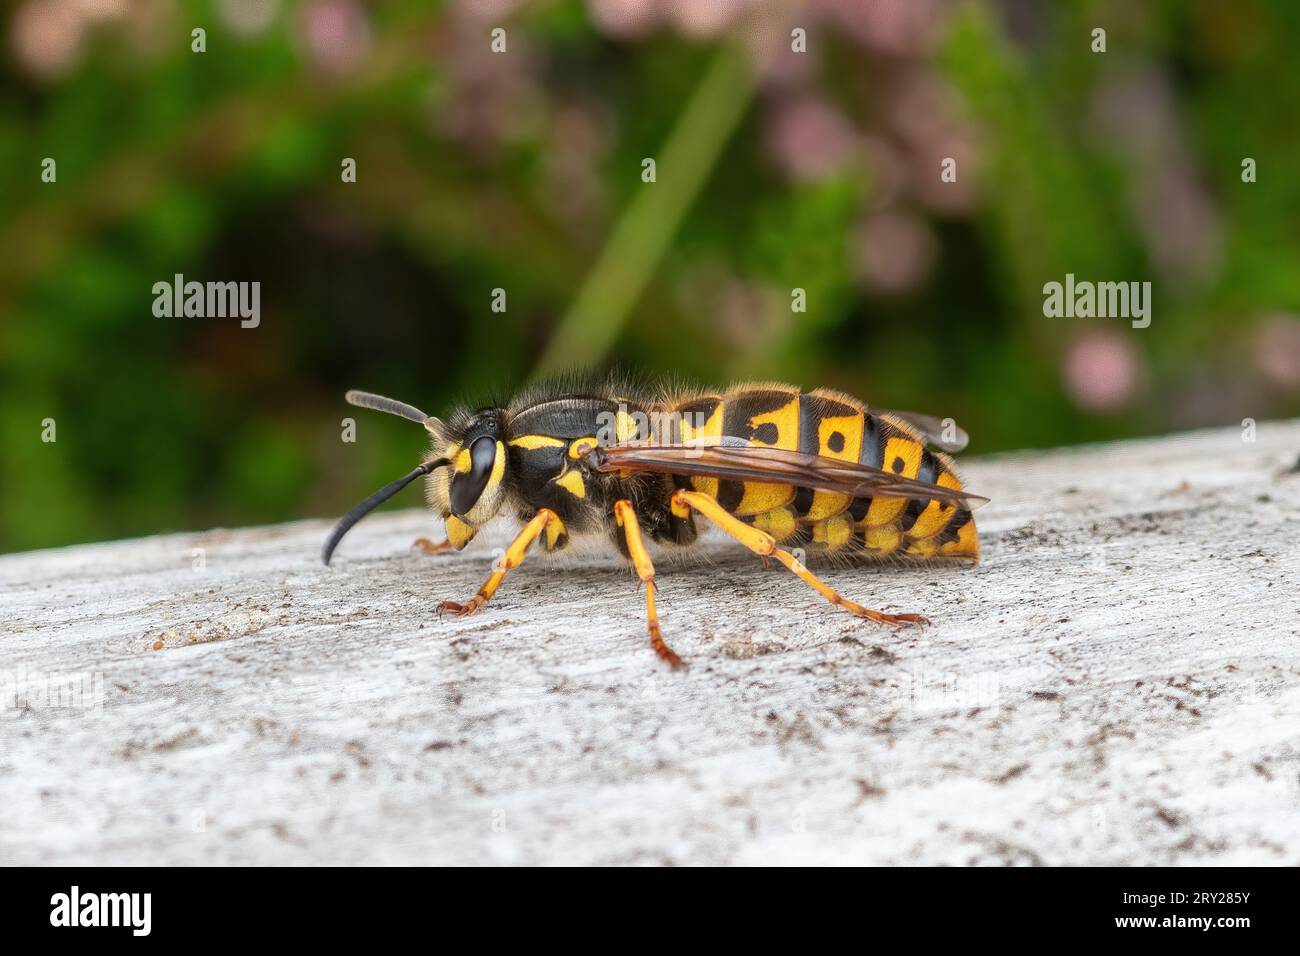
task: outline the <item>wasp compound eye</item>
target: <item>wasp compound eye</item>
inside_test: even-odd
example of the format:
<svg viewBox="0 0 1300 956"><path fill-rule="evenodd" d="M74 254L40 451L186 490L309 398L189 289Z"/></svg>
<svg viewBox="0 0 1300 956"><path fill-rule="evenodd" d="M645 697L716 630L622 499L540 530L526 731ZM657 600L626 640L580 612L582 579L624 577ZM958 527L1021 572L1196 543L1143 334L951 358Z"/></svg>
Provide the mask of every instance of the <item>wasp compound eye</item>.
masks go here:
<svg viewBox="0 0 1300 956"><path fill-rule="evenodd" d="M469 472L457 472L452 479L450 491L450 505L453 512L457 517L464 519L477 502L486 487L494 467L497 449L497 441L489 436L482 436L473 442L469 449L470 463Z"/></svg>

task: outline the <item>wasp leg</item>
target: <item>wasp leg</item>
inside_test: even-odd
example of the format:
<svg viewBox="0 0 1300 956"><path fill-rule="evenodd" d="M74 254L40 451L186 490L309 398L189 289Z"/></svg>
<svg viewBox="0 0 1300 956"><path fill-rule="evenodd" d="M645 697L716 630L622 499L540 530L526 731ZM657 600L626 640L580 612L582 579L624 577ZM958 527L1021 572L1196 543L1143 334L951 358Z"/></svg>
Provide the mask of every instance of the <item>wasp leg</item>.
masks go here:
<svg viewBox="0 0 1300 956"><path fill-rule="evenodd" d="M495 566L490 576L473 598L463 604L452 601L442 601L438 611L460 616L471 615L492 597L509 571L522 563L528 548L542 533L550 522L556 519L555 513L544 507L527 523L507 548Z"/></svg>
<svg viewBox="0 0 1300 956"><path fill-rule="evenodd" d="M929 622L924 616L916 614L889 614L867 608L845 598L820 580L789 552L778 547L771 535L739 520L724 509L713 497L697 492L679 489L672 495L671 504L674 515L685 518L692 509L703 515L723 531L760 556L775 558L834 605L843 607L854 615L882 623L923 625Z"/></svg>
<svg viewBox="0 0 1300 956"><path fill-rule="evenodd" d="M628 551L640 580L644 583L646 590L647 612L647 622L651 646L657 655L674 668L683 668L687 665L662 639L655 603L654 569L645 545L633 506L629 500L618 500L614 506L614 513L617 524L623 529Z"/></svg>
<svg viewBox="0 0 1300 956"><path fill-rule="evenodd" d="M434 542L430 539L426 537L420 537L412 543L412 548L419 548L423 553L431 555L441 554L455 549L455 545L449 540L445 540L441 542Z"/></svg>

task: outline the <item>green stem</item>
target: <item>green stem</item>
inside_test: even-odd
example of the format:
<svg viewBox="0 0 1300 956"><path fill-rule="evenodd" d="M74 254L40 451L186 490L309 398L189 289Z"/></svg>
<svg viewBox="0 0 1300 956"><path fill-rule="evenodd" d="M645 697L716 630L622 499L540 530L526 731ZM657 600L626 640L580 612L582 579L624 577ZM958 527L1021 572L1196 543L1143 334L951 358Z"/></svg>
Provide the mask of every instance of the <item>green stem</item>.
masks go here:
<svg viewBox="0 0 1300 956"><path fill-rule="evenodd" d="M535 376L594 365L606 358L631 311L744 113L753 92L753 77L745 50L728 44L718 52L661 150L656 165L657 182L644 184L640 194L627 207L573 302L559 324L536 367Z"/></svg>

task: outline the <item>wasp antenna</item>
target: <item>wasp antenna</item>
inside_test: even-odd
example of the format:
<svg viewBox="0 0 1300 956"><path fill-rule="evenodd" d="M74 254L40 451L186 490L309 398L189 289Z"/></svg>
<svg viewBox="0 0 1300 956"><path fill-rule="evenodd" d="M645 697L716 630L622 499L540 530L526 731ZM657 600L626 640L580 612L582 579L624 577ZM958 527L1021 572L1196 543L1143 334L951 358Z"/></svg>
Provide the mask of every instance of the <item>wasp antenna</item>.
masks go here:
<svg viewBox="0 0 1300 956"><path fill-rule="evenodd" d="M390 483L366 498L341 518L332 531L322 550L322 560L328 566L335 549L344 536L361 520L372 511L394 496L416 479L430 473L436 469L450 464L450 460L443 458L422 464L407 475Z"/></svg>
<svg viewBox="0 0 1300 956"><path fill-rule="evenodd" d="M346 400L353 405L392 414L422 424L428 421L430 416L413 406L388 397L357 390L349 390L345 396Z"/></svg>

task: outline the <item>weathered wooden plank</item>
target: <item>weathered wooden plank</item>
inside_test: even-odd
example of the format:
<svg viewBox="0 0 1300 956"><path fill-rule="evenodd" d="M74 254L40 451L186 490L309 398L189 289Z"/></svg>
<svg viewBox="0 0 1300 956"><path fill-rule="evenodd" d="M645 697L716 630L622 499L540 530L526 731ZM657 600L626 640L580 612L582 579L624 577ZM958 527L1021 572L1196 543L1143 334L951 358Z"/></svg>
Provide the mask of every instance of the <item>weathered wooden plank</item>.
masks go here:
<svg viewBox="0 0 1300 956"><path fill-rule="evenodd" d="M525 564L478 617L438 620L436 601L473 593L504 533L459 555L427 557L406 550L411 538L437 530L420 511L383 514L358 527L328 569L317 563L327 521L100 544L0 558L0 863L552 863L1300 863L1300 547L1300 422L1262 425L1252 445L1237 430L968 462L969 485L995 499L979 513L985 561L978 569L830 569L825 576L847 593L881 609L928 612L935 624L922 632L884 630L822 605L783 569L766 570L725 541L709 541L707 569L660 568L661 606L667 638L694 665L685 675L666 671L644 641L641 598L630 572L608 556ZM90 691L82 700L42 700L48 675L72 675Z"/></svg>

